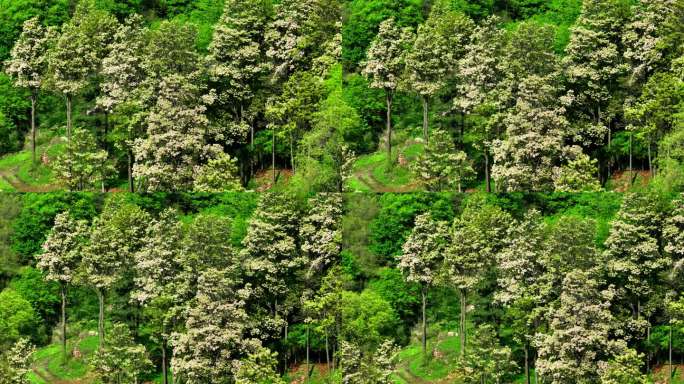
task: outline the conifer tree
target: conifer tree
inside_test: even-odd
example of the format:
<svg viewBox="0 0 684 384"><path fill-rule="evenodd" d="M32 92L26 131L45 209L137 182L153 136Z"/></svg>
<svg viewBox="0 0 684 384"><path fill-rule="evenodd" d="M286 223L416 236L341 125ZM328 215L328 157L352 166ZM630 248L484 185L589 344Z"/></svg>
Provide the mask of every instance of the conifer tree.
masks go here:
<svg viewBox="0 0 684 384"><path fill-rule="evenodd" d="M14 81L15 86L29 89L31 104L31 136L32 158L34 165L36 161L36 104L40 88L44 85L48 66L48 52L55 36L54 29L42 26L38 18L34 17L25 21L22 28L22 32L11 51L10 58L6 63L5 71Z"/></svg>
<svg viewBox="0 0 684 384"><path fill-rule="evenodd" d="M66 309L67 287L75 281L80 262L81 252L86 239L88 230L86 221L73 219L69 212L65 211L56 216L52 230L43 244L43 252L38 255L37 268L42 270L47 281L56 281L60 287L61 307L62 345L63 359L67 359L67 343Z"/></svg>

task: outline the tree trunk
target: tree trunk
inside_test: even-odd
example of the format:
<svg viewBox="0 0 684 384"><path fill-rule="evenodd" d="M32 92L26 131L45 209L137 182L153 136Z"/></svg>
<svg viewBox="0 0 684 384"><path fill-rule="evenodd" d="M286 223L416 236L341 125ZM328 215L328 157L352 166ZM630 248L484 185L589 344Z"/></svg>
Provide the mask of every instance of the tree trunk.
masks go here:
<svg viewBox="0 0 684 384"><path fill-rule="evenodd" d="M653 177L652 157L651 148L651 144L650 140L649 140L647 148L648 156L648 165L650 176Z"/></svg>
<svg viewBox="0 0 684 384"><path fill-rule="evenodd" d="M309 340L310 334L310 326L307 322L306 335L306 383L309 383L310 375L309 376L310 370L310 338Z"/></svg>
<svg viewBox="0 0 684 384"><path fill-rule="evenodd" d="M386 99L387 111L386 118L387 140L387 147L388 163L393 165L392 152L392 124L391 120L392 116L392 98L393 98L391 90L386 90Z"/></svg>
<svg viewBox="0 0 684 384"><path fill-rule="evenodd" d="M485 169L486 189L487 193L491 193L491 183L489 171L489 158L488 149L484 148Z"/></svg>
<svg viewBox="0 0 684 384"><path fill-rule="evenodd" d="M632 136L633 136L632 132L630 130L629 141L629 167L630 181L630 185L633 181L633 150L632 146L633 144L633 140Z"/></svg>
<svg viewBox="0 0 684 384"><path fill-rule="evenodd" d="M163 384L168 384L168 373L167 368L166 343L166 339L162 336L162 367L162 376Z"/></svg>
<svg viewBox="0 0 684 384"><path fill-rule="evenodd" d="M132 149L129 148L127 152L127 170L128 174L129 192L132 193L135 191L134 185L133 172L133 154Z"/></svg>
<svg viewBox="0 0 684 384"><path fill-rule="evenodd" d="M530 380L529 353L529 348L527 343L525 343L524 349L525 363L524 361L525 367L524 366L525 371L526 383L531 384Z"/></svg>
<svg viewBox="0 0 684 384"><path fill-rule="evenodd" d="M325 336L325 344L326 358L326 362L327 368L330 372L331 367L330 363L329 346L329 342L328 333L326 329Z"/></svg>
<svg viewBox="0 0 684 384"><path fill-rule="evenodd" d="M96 289L99 303L98 327L98 332L99 348L101 351L104 347L104 294L101 288Z"/></svg>
<svg viewBox="0 0 684 384"><path fill-rule="evenodd" d="M669 329L668 342L668 349L669 371L668 382L673 379L672 378L673 373L672 356L673 349L672 344L672 320L670 319Z"/></svg>
<svg viewBox="0 0 684 384"><path fill-rule="evenodd" d="M428 287L424 286L421 291L422 301L422 345L423 355L426 360L427 358L427 330L426 311L427 293Z"/></svg>
<svg viewBox="0 0 684 384"><path fill-rule="evenodd" d="M251 125L250 123L250 153L251 151L250 160L250 177L254 177L254 130L253 121Z"/></svg>
<svg viewBox="0 0 684 384"><path fill-rule="evenodd" d="M428 115L429 101L427 96L422 96L423 112L423 136L426 144L429 143L429 122Z"/></svg>
<svg viewBox="0 0 684 384"><path fill-rule="evenodd" d="M293 174L296 173L296 168L294 158L294 148L293 150L294 144L294 136L292 132L290 132L290 160L293 173Z"/></svg>
<svg viewBox="0 0 684 384"><path fill-rule="evenodd" d="M32 142L31 140L32 146L32 159L34 166L37 162L36 151L36 129L35 120L36 102L36 98L37 91L34 89L31 94L31 132Z"/></svg>
<svg viewBox="0 0 684 384"><path fill-rule="evenodd" d="M465 289L459 289L460 301L460 327L459 331L460 343L460 357L463 358L465 357L466 343L466 294Z"/></svg>
<svg viewBox="0 0 684 384"><path fill-rule="evenodd" d="M65 365L68 358L67 351L67 337L66 314L66 286L63 282L60 286L61 304L61 310L62 332L62 343L63 361Z"/></svg>
<svg viewBox="0 0 684 384"><path fill-rule="evenodd" d="M72 96L68 94L66 97L67 115L67 142L69 143L71 142L72 126Z"/></svg>
<svg viewBox="0 0 684 384"><path fill-rule="evenodd" d="M272 133L272 159L273 183L275 187L276 180L276 176L275 159L275 136L276 138L275 132L275 128L273 128Z"/></svg>

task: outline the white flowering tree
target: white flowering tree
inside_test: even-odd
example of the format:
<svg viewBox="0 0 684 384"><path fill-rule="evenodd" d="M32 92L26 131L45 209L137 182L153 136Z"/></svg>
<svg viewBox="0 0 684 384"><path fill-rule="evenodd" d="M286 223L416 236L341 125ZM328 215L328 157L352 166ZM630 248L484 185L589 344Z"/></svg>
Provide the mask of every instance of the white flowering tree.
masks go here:
<svg viewBox="0 0 684 384"><path fill-rule="evenodd" d="M66 349L67 332L66 319L67 289L76 279L82 255L83 246L88 237L88 229L86 221L73 219L68 211L67 211L57 214L52 229L42 246L42 252L37 255L37 268L43 272L45 280L57 282L60 286L62 339L62 350L65 361L68 355Z"/></svg>
<svg viewBox="0 0 684 384"><path fill-rule="evenodd" d="M31 366L34 359L35 348L28 339L22 338L17 341L7 350L0 354L0 384L30 384L31 380L28 375L31 370Z"/></svg>
<svg viewBox="0 0 684 384"><path fill-rule="evenodd" d="M106 203L104 210L92 223L88 241L83 251L79 279L84 283L94 289L98 297L99 307L98 323L99 349L103 349L105 344L105 300L107 293L124 279L125 275L129 274L133 268L135 254L142 248L145 237L145 231L150 221L149 215L138 207L129 203L124 202L118 197L111 197Z"/></svg>
<svg viewBox="0 0 684 384"><path fill-rule="evenodd" d="M413 283L418 283L421 287L422 311L422 345L424 357L427 357L427 322L426 315L427 297L429 290L438 279L439 274L450 239L447 223L434 220L430 214L426 213L416 217L414 228L402 247L402 253L398 258L398 267L402 272L406 281Z"/></svg>
<svg viewBox="0 0 684 384"><path fill-rule="evenodd" d="M13 79L15 86L29 89L31 104L31 131L32 161L36 164L36 125L35 120L37 99L40 88L44 85L48 66L48 51L54 39L55 34L53 29L42 26L38 18L34 17L25 21L23 25L21 34L10 52L10 58L6 63L5 72Z"/></svg>
<svg viewBox="0 0 684 384"><path fill-rule="evenodd" d="M309 199L309 209L307 214L302 220L299 231L299 235L302 244L301 248L307 257L309 265L309 274L318 274L323 272L329 267L339 261L342 240L341 219L343 211L342 196L338 194L319 194Z"/></svg>
<svg viewBox="0 0 684 384"><path fill-rule="evenodd" d="M406 28L402 29L398 26L393 18L389 18L380 24L378 33L371 43L367 53L367 58L363 65L362 73L368 79L370 87L384 90L386 98L386 134L388 163L392 164L392 106L394 93L398 88L406 66L406 55L414 38L412 32Z"/></svg>
<svg viewBox="0 0 684 384"><path fill-rule="evenodd" d="M425 146L424 150L410 166L415 175L426 187L429 191L443 191L449 189L456 189L459 193L463 191L463 183L473 178L475 173L469 160L465 152L457 150L450 134L446 131L441 129L433 131L433 139Z"/></svg>
<svg viewBox="0 0 684 384"><path fill-rule="evenodd" d="M70 191L79 191L95 189L99 186L102 192L106 192L106 182L115 172L115 168L113 162L109 160L107 151L99 148L96 139L92 133L88 130L80 128L73 129L71 140L67 144L67 151L59 155L51 166L55 172L57 179L61 181Z"/></svg>
<svg viewBox="0 0 684 384"><path fill-rule="evenodd" d="M144 346L140 344L136 344L127 325L118 323L113 326L111 333L107 335L106 341L107 347L97 351L90 362L93 371L97 374L104 384L134 383L136 384L142 382L143 375L152 371L153 365Z"/></svg>

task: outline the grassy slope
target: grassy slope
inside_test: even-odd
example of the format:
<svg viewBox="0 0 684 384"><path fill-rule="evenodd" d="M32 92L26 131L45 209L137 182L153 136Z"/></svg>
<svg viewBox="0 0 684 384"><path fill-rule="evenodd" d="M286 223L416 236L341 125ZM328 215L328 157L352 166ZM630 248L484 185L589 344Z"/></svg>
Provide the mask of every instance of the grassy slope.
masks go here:
<svg viewBox="0 0 684 384"><path fill-rule="evenodd" d="M58 155L64 152L65 146L64 142L59 138L54 138L41 143L37 147L38 164L33 165L30 147L26 147L19 152L5 155L0 158L0 191L43 192L61 188L57 185L53 172L49 166L49 162L54 160ZM40 158L44 152L47 155L48 165L41 163Z"/></svg>

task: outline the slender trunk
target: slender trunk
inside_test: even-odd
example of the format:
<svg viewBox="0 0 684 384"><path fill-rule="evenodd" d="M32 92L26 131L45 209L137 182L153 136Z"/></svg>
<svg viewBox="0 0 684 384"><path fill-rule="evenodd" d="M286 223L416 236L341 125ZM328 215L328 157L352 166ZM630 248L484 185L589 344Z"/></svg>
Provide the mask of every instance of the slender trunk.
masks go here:
<svg viewBox="0 0 684 384"><path fill-rule="evenodd" d="M162 343L161 347L162 351L162 376L163 384L168 384L168 374L167 367L166 344L166 340L162 335Z"/></svg>
<svg viewBox="0 0 684 384"><path fill-rule="evenodd" d="M275 128L273 128L272 133L272 164L273 178L273 182L274 186L276 182L276 178L275 159L275 136L276 138L275 132Z"/></svg>
<svg viewBox="0 0 684 384"><path fill-rule="evenodd" d="M306 335L306 383L309 383L310 377L310 338L310 326L307 322Z"/></svg>
<svg viewBox="0 0 684 384"><path fill-rule="evenodd" d="M69 143L71 142L72 124L72 96L68 94L66 97L67 115L67 142Z"/></svg>
<svg viewBox="0 0 684 384"><path fill-rule="evenodd" d="M35 122L36 100L36 95L37 91L32 89L31 98L31 133L32 141L31 139L32 151L32 159L34 166L37 162L36 151L36 127Z"/></svg>
<svg viewBox="0 0 684 384"><path fill-rule="evenodd" d="M529 353L529 348L527 343L525 343L524 349L525 363L524 361L525 367L524 366L525 371L526 383L531 384L530 380Z"/></svg>
<svg viewBox="0 0 684 384"><path fill-rule="evenodd" d="M486 189L487 193L491 193L491 183L489 171L489 158L488 149L486 148L484 149L485 169Z"/></svg>
<svg viewBox="0 0 684 384"><path fill-rule="evenodd" d="M652 161L651 144L650 140L649 140L647 148L648 156L648 166L650 175L652 178L654 174L653 173Z"/></svg>
<svg viewBox="0 0 684 384"><path fill-rule="evenodd" d="M535 357L535 370L534 374L535 380L535 384L539 383L539 379L538 372L536 368L536 360L537 360Z"/></svg>
<svg viewBox="0 0 684 384"><path fill-rule="evenodd" d="M392 98L393 98L391 90L386 90L386 97L387 113L386 118L387 140L387 147L388 163L393 165L392 154L392 124L391 120L392 116Z"/></svg>
<svg viewBox="0 0 684 384"><path fill-rule="evenodd" d="M104 294L101 288L96 289L99 303L98 332L99 348L101 351L104 347Z"/></svg>
<svg viewBox="0 0 684 384"><path fill-rule="evenodd" d="M296 170L294 158L294 149L293 151L294 143L294 136L292 132L290 132L290 159L292 170L293 170L293 174L296 173Z"/></svg>
<svg viewBox="0 0 684 384"><path fill-rule="evenodd" d="M466 345L466 294L465 289L459 289L460 301L460 327L459 331L460 343L460 357L463 358L465 357Z"/></svg>
<svg viewBox="0 0 684 384"><path fill-rule="evenodd" d="M465 119L465 112L463 111L460 112L461 119L460 130L460 134L461 146L463 146L464 138L465 124L466 126Z"/></svg>
<svg viewBox="0 0 684 384"><path fill-rule="evenodd" d="M254 158L253 160L254 152L254 128L253 124L254 123L250 124L250 154L251 152L250 159L250 176L253 177L254 175Z"/></svg>
<svg viewBox="0 0 684 384"><path fill-rule="evenodd" d="M330 372L331 367L330 363L329 346L329 342L328 333L326 329L325 338L325 344L326 358L326 362L327 368Z"/></svg>
<svg viewBox="0 0 684 384"><path fill-rule="evenodd" d="M429 143L429 131L428 124L429 126L428 111L428 105L429 101L427 96L422 96L423 112L423 136L426 143Z"/></svg>
<svg viewBox="0 0 684 384"><path fill-rule="evenodd" d="M67 351L67 337L66 314L66 286L63 282L60 287L61 303L61 311L62 333L62 344L63 360L63 364L65 364L68 358Z"/></svg>
<svg viewBox="0 0 684 384"><path fill-rule="evenodd" d="M423 356L426 360L427 356L427 330L426 311L427 293L428 287L424 286L421 292L422 300L422 342Z"/></svg>
<svg viewBox="0 0 684 384"><path fill-rule="evenodd" d="M129 192L133 193L135 190L134 186L133 171L133 154L132 149L129 148L127 152L127 170L128 174Z"/></svg>
<svg viewBox="0 0 684 384"><path fill-rule="evenodd" d="M631 131L630 130L629 141L629 164L630 184L633 182L632 176L633 178L633 147L632 149L633 141L633 135Z"/></svg>
<svg viewBox="0 0 684 384"><path fill-rule="evenodd" d="M673 352L672 343L672 320L670 319L669 329L668 342L668 346L669 352L668 350L669 356L668 355L669 363L669 370L668 383L672 378L673 373L672 356L672 350Z"/></svg>

